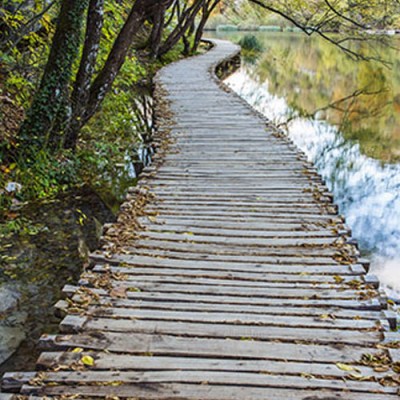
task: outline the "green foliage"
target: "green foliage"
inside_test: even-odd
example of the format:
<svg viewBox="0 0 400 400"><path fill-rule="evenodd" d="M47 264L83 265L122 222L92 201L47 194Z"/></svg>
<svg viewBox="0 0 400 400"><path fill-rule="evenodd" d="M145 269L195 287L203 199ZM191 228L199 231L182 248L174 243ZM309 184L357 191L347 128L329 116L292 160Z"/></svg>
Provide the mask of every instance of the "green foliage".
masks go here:
<svg viewBox="0 0 400 400"><path fill-rule="evenodd" d="M263 46L261 42L258 40L256 36L248 34L247 34L241 38L238 42L242 49L247 52L251 52L255 53L260 52L263 50Z"/></svg>
<svg viewBox="0 0 400 400"><path fill-rule="evenodd" d="M24 0L14 0L8 2L9 6L9 10L0 7L0 23L2 30L0 37L0 56L2 71L5 75L5 79L1 81L4 92L11 96L17 101L17 105L26 109L29 105L39 77L48 55L50 42L54 31L54 26L53 21L56 11L55 7L51 8L40 17L34 25L30 26L28 22L42 11L40 2L34 2L33 9L27 6L23 6ZM22 29L26 26L30 27L30 29Z"/></svg>
<svg viewBox="0 0 400 400"><path fill-rule="evenodd" d="M20 168L16 170L15 177L17 182L22 185L20 196L24 199L33 198L42 198L54 195L66 189L70 185L79 182L79 162L72 153L65 151L57 156L50 156L45 150L41 150L35 155L34 163L27 165L23 162L19 163Z"/></svg>
<svg viewBox="0 0 400 400"><path fill-rule="evenodd" d="M0 238L9 238L15 235L26 235L33 236L47 230L46 226L42 224L38 223L33 223L33 221L27 218L23 217L19 217L7 221L3 223L0 223Z"/></svg>
<svg viewBox="0 0 400 400"><path fill-rule="evenodd" d="M102 31L102 36L99 48L98 65L99 69L104 63L111 49L116 38L128 15L131 4L132 3L127 0L118 1L118 2L110 0L105 0L104 7L104 23Z"/></svg>
<svg viewBox="0 0 400 400"><path fill-rule="evenodd" d="M15 7L10 13L0 6L0 55L1 59L0 94L0 117L9 118L6 131L0 130L0 216L14 203L54 196L71 186L88 180L95 185L101 174L110 175L115 174L115 166L124 164L128 156L134 159L135 150L142 144L142 134L147 134L147 126L136 103L138 98L138 88L146 87L152 75L162 64L150 62L132 49L114 83L113 88L106 96L101 109L84 129L75 154L63 150L49 151L41 143L42 127L36 123L34 136L32 132L32 125L28 126L25 144L28 150L23 158L15 156L9 149L16 149L18 127L31 103L45 69L54 33L61 2L42 13L48 2L27 2L23 0L8 0L7 5L12 3ZM67 109L68 102L50 101L45 100L57 87L70 94L74 80L69 78L77 73L83 48L83 28L80 34L69 38L66 49L67 57L57 60L56 68L61 68L61 74L49 73L46 87L42 87L40 96L36 96L35 106L30 110L30 115L57 115ZM95 75L101 70L132 7L131 0L105 0L104 21ZM181 42L162 58L164 64L180 58L183 46ZM86 0L74 8L76 32L81 29L81 13ZM10 182L16 183L21 190L10 193L4 190ZM27 32L23 29L27 22L40 15ZM7 98L8 106L3 108L2 97ZM148 22L143 31L150 31L152 25ZM68 84L59 88L60 78ZM166 33L173 29L172 25L167 28ZM11 114L10 109L19 111Z"/></svg>
<svg viewBox="0 0 400 400"><path fill-rule="evenodd" d="M80 163L77 157L70 152L65 151L57 156L50 156L44 149L36 153L33 162L26 163L26 160L18 160L7 168L3 166L3 172L0 176L0 214L6 210L14 200L23 201L51 197L65 190L70 186L80 182L80 176L79 171L80 167ZM19 189L10 193L5 190L6 186L9 182L14 182L18 184Z"/></svg>
<svg viewBox="0 0 400 400"><path fill-rule="evenodd" d="M115 164L123 164L125 155L124 149L138 147L141 141L140 130L141 124L135 111L136 107L137 87L148 80L155 67L150 64L145 67L138 59L133 50L126 60L115 81L112 90L105 97L101 109L82 130L77 152L77 156L82 166L81 175L83 179L94 181L98 175L102 175L113 168ZM110 47L113 39L109 41L103 38L103 44Z"/></svg>

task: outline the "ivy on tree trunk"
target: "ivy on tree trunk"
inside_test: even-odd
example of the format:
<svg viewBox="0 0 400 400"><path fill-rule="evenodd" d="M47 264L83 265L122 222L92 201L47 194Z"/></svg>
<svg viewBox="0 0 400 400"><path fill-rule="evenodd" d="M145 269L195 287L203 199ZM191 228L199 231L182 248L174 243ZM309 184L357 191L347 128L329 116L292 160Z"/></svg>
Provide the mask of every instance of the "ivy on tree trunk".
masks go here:
<svg viewBox="0 0 400 400"><path fill-rule="evenodd" d="M75 148L81 123L89 97L89 91L96 65L104 19L104 0L90 0L87 18L85 41L81 58L80 65L74 85L71 97L71 105L72 109L70 121L68 122L64 140L64 148Z"/></svg>
<svg viewBox="0 0 400 400"><path fill-rule="evenodd" d="M72 67L79 51L84 14L88 4L88 0L63 0L61 7L49 57L39 88L36 93L26 118L21 127L19 136L20 146L19 154L24 155L29 147L31 155L40 148L48 148L53 150L60 147L62 134L50 135L51 131L59 113L64 108L72 71Z"/></svg>

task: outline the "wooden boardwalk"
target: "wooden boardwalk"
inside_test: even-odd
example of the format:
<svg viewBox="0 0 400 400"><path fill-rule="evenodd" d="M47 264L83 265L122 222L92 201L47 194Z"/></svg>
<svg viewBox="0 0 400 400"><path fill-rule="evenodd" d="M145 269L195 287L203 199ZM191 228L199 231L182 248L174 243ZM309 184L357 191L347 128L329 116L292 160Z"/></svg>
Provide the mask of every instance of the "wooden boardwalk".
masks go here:
<svg viewBox="0 0 400 400"><path fill-rule="evenodd" d="M36 373L7 373L3 380L3 390L33 397L130 399L257 400L385 400L397 398L400 366L397 333L389 331L396 326L396 318L386 311L387 302L377 288L377 280L365 274L354 245L348 243L349 232L332 202L332 198L313 167L296 147L229 91L221 89L210 71L212 66L237 52L237 47L227 42L216 41L217 46L204 55L178 62L163 69L158 77L158 95L165 100L158 103L159 151L155 165L149 168L137 188L131 191L117 223L107 227L103 249L93 256L95 267L83 275L78 287L65 287L67 298L56 305L66 315L60 326L61 335L44 335L41 341L44 351L38 361ZM4 393L0 399L22 398Z"/></svg>

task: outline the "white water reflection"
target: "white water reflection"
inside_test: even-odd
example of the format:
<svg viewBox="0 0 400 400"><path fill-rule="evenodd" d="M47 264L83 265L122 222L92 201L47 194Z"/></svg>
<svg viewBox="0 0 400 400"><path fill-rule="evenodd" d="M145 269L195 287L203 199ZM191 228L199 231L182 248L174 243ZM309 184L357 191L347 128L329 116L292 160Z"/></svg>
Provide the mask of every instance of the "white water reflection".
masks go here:
<svg viewBox="0 0 400 400"><path fill-rule="evenodd" d="M224 81L255 108L277 124L283 124L292 140L300 147L315 164L335 196L335 200L353 232L353 236L358 239L362 251L371 257L371 271L379 276L382 284L394 295L395 290L400 297L400 164L386 164L363 155L357 142L345 140L336 126L331 125L322 119L296 117L296 111L290 108L285 99L271 94L268 89L268 82L257 82L243 68Z"/></svg>

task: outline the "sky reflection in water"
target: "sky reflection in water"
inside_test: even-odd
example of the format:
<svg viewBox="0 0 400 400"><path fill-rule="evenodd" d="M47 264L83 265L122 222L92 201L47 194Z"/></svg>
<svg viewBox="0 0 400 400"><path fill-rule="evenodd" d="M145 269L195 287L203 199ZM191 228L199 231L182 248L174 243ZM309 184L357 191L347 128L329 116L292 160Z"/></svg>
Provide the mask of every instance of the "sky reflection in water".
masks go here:
<svg viewBox="0 0 400 400"><path fill-rule="evenodd" d="M347 223L352 229L354 237L358 239L362 252L371 256L371 271L379 276L382 284L397 291L397 298L400 293L400 163L389 164L362 154L359 143L345 139L338 127L322 119L298 117L292 117L297 114L288 104L285 97L272 94L269 88L269 80L257 81L257 71L251 70L254 66L244 64L242 69L227 79L226 83L258 110L276 123L285 123L289 118L290 120L285 126L290 137L307 155L315 164L335 197L335 202L339 204L341 213L345 215Z"/></svg>

